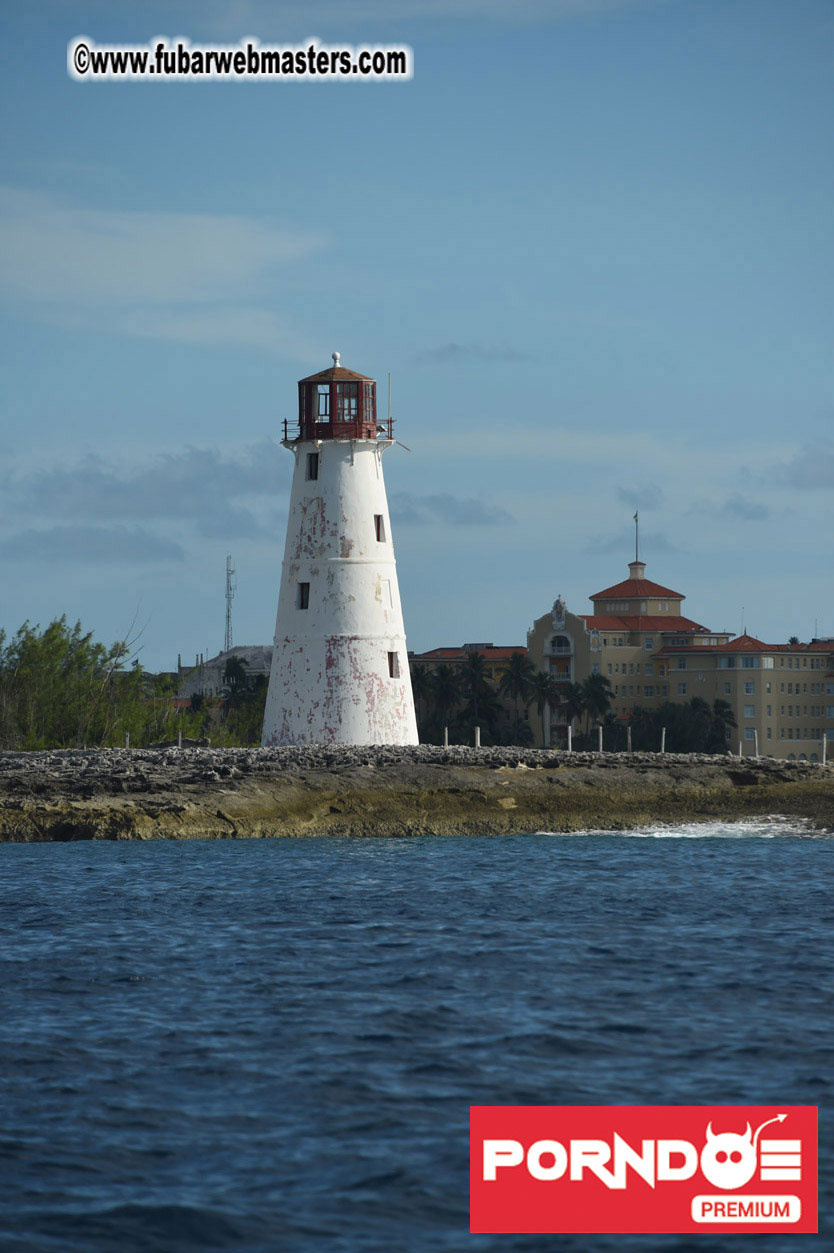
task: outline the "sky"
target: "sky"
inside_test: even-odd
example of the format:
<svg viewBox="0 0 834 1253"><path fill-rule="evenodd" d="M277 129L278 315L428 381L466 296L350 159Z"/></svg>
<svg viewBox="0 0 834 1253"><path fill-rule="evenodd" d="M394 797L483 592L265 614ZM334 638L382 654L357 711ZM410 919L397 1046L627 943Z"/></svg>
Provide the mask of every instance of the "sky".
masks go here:
<svg viewBox="0 0 834 1253"><path fill-rule="evenodd" d="M572 612L589 612L588 595L627 577L637 509L646 576L685 594L684 612L714 630L747 630L770 643L833 633L834 431L832 182L834 9L829 0L280 0L120 3L62 1L0 9L0 628L67 615L107 642L131 636L146 669L166 669L223 647L226 553L237 567L233 638L240 645L272 640L293 459L280 445L282 420L296 414L296 380L342 357L342 364L391 384L398 445L384 455L408 645L418 651L467 641L524 644L528 627L562 594ZM83 34L98 43L143 43L164 35L206 42L408 43L414 50L411 82L75 83L66 72L67 42Z"/></svg>

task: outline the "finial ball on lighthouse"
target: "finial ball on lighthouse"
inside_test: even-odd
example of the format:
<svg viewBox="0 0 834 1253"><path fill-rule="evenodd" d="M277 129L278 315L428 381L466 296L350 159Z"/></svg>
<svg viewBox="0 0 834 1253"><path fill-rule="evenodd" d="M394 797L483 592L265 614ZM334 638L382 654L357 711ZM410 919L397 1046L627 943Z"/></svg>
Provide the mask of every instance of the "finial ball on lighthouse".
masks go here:
<svg viewBox="0 0 834 1253"><path fill-rule="evenodd" d="M300 381L297 434L282 441L295 460L263 737L265 746L321 743L409 745L418 741L404 629L382 466L382 453L394 443L389 425L376 422L376 380L340 366L340 353L332 353L333 366Z"/></svg>

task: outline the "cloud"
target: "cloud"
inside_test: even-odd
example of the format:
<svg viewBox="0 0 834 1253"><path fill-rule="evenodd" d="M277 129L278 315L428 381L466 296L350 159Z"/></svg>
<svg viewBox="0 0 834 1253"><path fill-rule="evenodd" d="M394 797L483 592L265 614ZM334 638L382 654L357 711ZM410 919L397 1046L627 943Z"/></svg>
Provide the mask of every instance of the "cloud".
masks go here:
<svg viewBox="0 0 834 1253"><path fill-rule="evenodd" d="M591 537L582 547L585 552L599 554L621 553L624 559L633 560L633 530L629 533L624 530L619 530L606 536ZM652 555L657 552L679 553L681 549L675 545L662 533L641 533L640 540L641 560L651 559Z"/></svg>
<svg viewBox="0 0 834 1253"><path fill-rule="evenodd" d="M410 358L414 365L426 365L473 361L521 361L529 359L529 355L508 345L502 346L491 346L475 344L462 344L451 341L444 344L421 351Z"/></svg>
<svg viewBox="0 0 834 1253"><path fill-rule="evenodd" d="M183 561L185 555L180 545L168 539L154 535L141 528L81 526L70 525L41 530L30 529L12 535L0 543L0 555L9 560L102 564L115 564L169 561Z"/></svg>
<svg viewBox="0 0 834 1253"><path fill-rule="evenodd" d="M323 237L312 232L286 229L268 221L241 216L188 213L115 212L68 206L45 195L0 187L0 229L4 238L0 283L13 293L37 300L119 304L183 302L190 304L231 298L266 280L270 271L277 265L305 257L322 246Z"/></svg>
<svg viewBox="0 0 834 1253"><path fill-rule="evenodd" d="M124 315L120 320L120 329L129 334L143 337L206 345L222 344L255 347L270 352L280 351L285 355L305 359L311 358L313 351L310 343L288 328L278 316L269 310L249 307L221 307L212 309L177 310L169 312L146 310Z"/></svg>
<svg viewBox="0 0 834 1253"><path fill-rule="evenodd" d="M17 510L87 521L161 521L180 520L192 523L203 537L250 538L264 532L252 509L237 502L242 497L269 496L273 501L284 470L282 448L267 440L242 447L235 453L195 447L157 457L141 465L123 469L94 456L70 466L61 466L6 480L5 488Z"/></svg>
<svg viewBox="0 0 834 1253"><path fill-rule="evenodd" d="M651 510L661 508L665 502L665 495L662 488L654 484L647 484L640 488L636 487L621 488L617 489L618 498L631 509L640 510Z"/></svg>
<svg viewBox="0 0 834 1253"><path fill-rule="evenodd" d="M780 481L791 486L804 489L823 490L834 488L834 445L823 444L815 446L808 445L790 461L775 471L775 477Z"/></svg>
<svg viewBox="0 0 834 1253"><path fill-rule="evenodd" d="M391 506L392 517L397 523L422 526L435 524L461 526L494 526L514 524L515 520L504 508L487 504L477 499L456 497L450 494L435 494L418 496L407 493L399 493Z"/></svg>
<svg viewBox="0 0 834 1253"><path fill-rule="evenodd" d="M770 510L764 505L750 501L737 495L730 498L722 507L720 513L725 516L750 521L761 521L770 517Z"/></svg>
<svg viewBox="0 0 834 1253"><path fill-rule="evenodd" d="M324 248L328 239L321 233L279 225L271 220L230 214L122 212L76 207L42 194L0 186L0 233L5 241L0 257L0 291L19 305L24 300L40 315L70 326L92 326L131 335L199 344L245 345L309 359L313 348L268 308L259 307L260 299L274 298L280 271Z"/></svg>

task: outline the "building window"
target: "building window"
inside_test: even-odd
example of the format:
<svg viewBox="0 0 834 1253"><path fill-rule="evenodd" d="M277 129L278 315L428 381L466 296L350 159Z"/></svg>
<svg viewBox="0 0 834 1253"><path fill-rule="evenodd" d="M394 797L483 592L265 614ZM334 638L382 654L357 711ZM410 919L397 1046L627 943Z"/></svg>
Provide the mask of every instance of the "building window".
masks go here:
<svg viewBox="0 0 834 1253"><path fill-rule="evenodd" d="M687 695L687 685L685 682L677 684L678 695Z"/></svg>
<svg viewBox="0 0 834 1253"><path fill-rule="evenodd" d="M612 667L611 663L608 663L607 667L607 671L608 675L612 675Z"/></svg>
<svg viewBox="0 0 834 1253"><path fill-rule="evenodd" d="M599 663L593 663L592 668L592 674L597 675L599 674Z"/></svg>
<svg viewBox="0 0 834 1253"><path fill-rule="evenodd" d="M749 695L754 694L755 688L754 682L750 681L746 681L744 684L744 694Z"/></svg>
<svg viewBox="0 0 834 1253"><path fill-rule="evenodd" d="M677 667L679 670L683 670L687 668L687 662L686 658L679 658Z"/></svg>
<svg viewBox="0 0 834 1253"><path fill-rule="evenodd" d="M767 694L771 694L772 688L771 682L767 682L766 685L766 692Z"/></svg>
<svg viewBox="0 0 834 1253"><path fill-rule="evenodd" d="M725 695L731 695L731 684L728 682L724 682L724 691Z"/></svg>
<svg viewBox="0 0 834 1253"><path fill-rule="evenodd" d="M645 663L645 676L653 676L654 672L654 663Z"/></svg>
<svg viewBox="0 0 834 1253"><path fill-rule="evenodd" d="M385 530L384 518L382 514L374 514L374 520L376 539L379 542L384 542L386 537Z"/></svg>
<svg viewBox="0 0 834 1253"><path fill-rule="evenodd" d="M770 727L768 727L766 731L766 737L769 741L772 737L772 731Z"/></svg>
<svg viewBox="0 0 834 1253"><path fill-rule="evenodd" d="M767 705L766 710L767 708L767 717L771 717L772 715L772 707L771 705Z"/></svg>
<svg viewBox="0 0 834 1253"><path fill-rule="evenodd" d="M753 668L758 668L758 658L754 657L742 657L742 668L750 669Z"/></svg>
<svg viewBox="0 0 834 1253"><path fill-rule="evenodd" d="M650 685L645 686L644 691L646 697L654 697L654 687Z"/></svg>
<svg viewBox="0 0 834 1253"><path fill-rule="evenodd" d="M654 642L652 637L647 637L644 642L644 649L651 651L654 647Z"/></svg>
<svg viewBox="0 0 834 1253"><path fill-rule="evenodd" d="M320 423L326 423L330 421L330 384L319 384L317 387L317 404L316 421Z"/></svg>
<svg viewBox="0 0 834 1253"><path fill-rule="evenodd" d="M746 727L745 730L745 740L750 741L754 740L755 736L755 728Z"/></svg>
<svg viewBox="0 0 834 1253"><path fill-rule="evenodd" d="M659 604L659 608L662 613L668 610L668 601L660 601Z"/></svg>
<svg viewBox="0 0 834 1253"><path fill-rule="evenodd" d="M399 658L397 652L393 652L389 651L387 655L388 659L388 669L389 677L394 678L399 678L400 674L399 665Z"/></svg>
<svg viewBox="0 0 834 1253"><path fill-rule="evenodd" d="M745 704L744 707L744 717L750 719L755 718L755 706L751 704Z"/></svg>
<svg viewBox="0 0 834 1253"><path fill-rule="evenodd" d="M306 463L306 479L309 481L314 481L318 479L319 467L319 453L308 453Z"/></svg>
<svg viewBox="0 0 834 1253"><path fill-rule="evenodd" d="M301 610L307 610L309 606L309 596L310 586L309 582L299 582L297 585L297 608Z"/></svg>

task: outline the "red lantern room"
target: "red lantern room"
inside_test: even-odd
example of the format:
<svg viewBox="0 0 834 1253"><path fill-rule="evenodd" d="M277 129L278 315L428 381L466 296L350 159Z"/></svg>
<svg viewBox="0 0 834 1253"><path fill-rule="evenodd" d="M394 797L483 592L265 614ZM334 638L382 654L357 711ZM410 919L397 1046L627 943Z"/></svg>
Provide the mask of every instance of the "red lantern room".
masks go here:
<svg viewBox="0 0 834 1253"><path fill-rule="evenodd" d="M372 378L340 366L340 353L332 353L334 365L330 368L300 380L298 384L299 404L298 439L305 440L340 439L376 439L379 434L391 436L391 419L378 425L376 413L376 382Z"/></svg>

